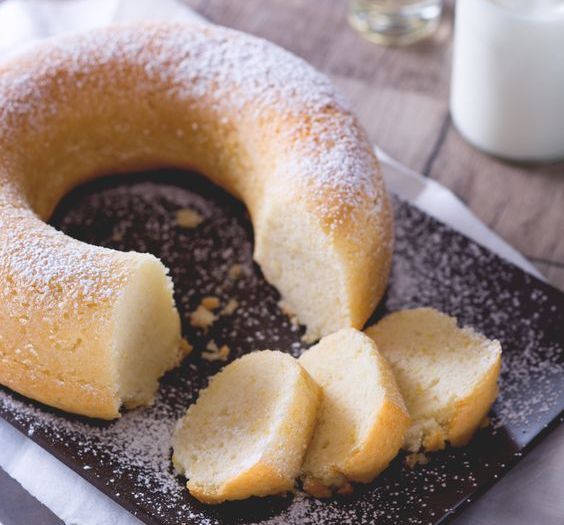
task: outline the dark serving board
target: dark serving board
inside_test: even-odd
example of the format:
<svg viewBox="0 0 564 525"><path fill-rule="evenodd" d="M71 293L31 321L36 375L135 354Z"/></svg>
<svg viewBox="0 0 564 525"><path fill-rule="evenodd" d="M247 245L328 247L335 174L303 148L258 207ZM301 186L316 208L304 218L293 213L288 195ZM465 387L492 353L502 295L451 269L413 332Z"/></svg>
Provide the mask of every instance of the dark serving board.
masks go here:
<svg viewBox="0 0 564 525"><path fill-rule="evenodd" d="M155 253L171 270L185 335L195 348L182 365L163 378L155 406L130 412L114 423L100 422L67 415L0 388L0 415L148 524L215 523L372 523L436 523L448 518L517 462L541 434L561 418L564 404L564 295L515 267L404 202L395 201L396 241L393 270L387 295L371 321L390 311L423 305L436 307L502 342L504 354L500 393L492 411L490 427L481 429L468 447L433 453L428 464L409 470L401 454L373 484L357 487L353 495L324 502L309 498L300 491L288 496L257 499L211 507L198 504L183 487L184 480L174 474L170 462L169 438L173 425L207 381L224 363L203 361L201 351L210 339L231 348L230 359L255 349L276 348L298 355L307 346L301 342L302 329L294 327L277 307L278 293L267 284L252 259L252 230L244 206L196 174L171 170L97 180L74 191L60 204L51 223L74 237L99 245ZM218 295L225 304L232 297L240 304L234 314L221 317L206 334L190 327L186 319L204 295ZM175 212L183 207L198 211L205 219L196 229L183 229L175 224ZM237 262L246 270L238 280L228 278L228 269Z"/></svg>

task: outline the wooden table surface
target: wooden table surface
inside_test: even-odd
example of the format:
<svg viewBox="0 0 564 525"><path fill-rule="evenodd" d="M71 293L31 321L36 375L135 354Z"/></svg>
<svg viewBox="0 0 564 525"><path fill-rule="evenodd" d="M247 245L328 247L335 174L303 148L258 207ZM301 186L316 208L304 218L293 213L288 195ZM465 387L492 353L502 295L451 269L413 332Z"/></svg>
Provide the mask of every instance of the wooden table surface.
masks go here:
<svg viewBox="0 0 564 525"><path fill-rule="evenodd" d="M432 38L415 45L403 48L387 48L367 42L350 27L346 19L347 2L343 0L187 0L188 4L212 21L266 38L301 56L332 78L351 103L373 142L405 165L448 186L489 226L532 261L555 286L564 289L564 163L548 165L528 166L507 163L483 154L464 141L451 122L448 106L453 27L453 2L447 2L441 26Z"/></svg>

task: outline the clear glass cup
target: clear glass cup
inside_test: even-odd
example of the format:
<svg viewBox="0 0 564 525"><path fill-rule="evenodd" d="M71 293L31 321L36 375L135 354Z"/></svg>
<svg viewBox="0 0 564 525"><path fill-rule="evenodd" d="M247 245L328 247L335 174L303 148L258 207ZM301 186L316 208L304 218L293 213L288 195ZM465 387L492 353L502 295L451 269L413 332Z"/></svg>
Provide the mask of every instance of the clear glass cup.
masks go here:
<svg viewBox="0 0 564 525"><path fill-rule="evenodd" d="M435 31L439 24L444 0L350 0L348 15L349 21L353 27L369 40L380 44L394 46L411 44L428 36Z"/></svg>

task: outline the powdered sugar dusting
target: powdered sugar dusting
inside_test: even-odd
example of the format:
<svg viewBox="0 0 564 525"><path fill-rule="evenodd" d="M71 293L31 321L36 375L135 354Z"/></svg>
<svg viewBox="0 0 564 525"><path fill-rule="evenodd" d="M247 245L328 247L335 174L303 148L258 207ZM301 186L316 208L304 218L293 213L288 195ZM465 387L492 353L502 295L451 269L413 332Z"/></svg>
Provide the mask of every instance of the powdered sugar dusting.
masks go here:
<svg viewBox="0 0 564 525"><path fill-rule="evenodd" d="M164 378L154 407L128 412L118 422L99 424L46 410L6 391L0 392L0 412L33 437L50 443L85 475L122 503L137 510L141 517L165 523L347 523L427 523L436 521L483 484L489 481L520 456L521 450L558 412L562 406L562 299L547 288L405 204L396 203L397 245L393 274L384 306L377 312L376 318L391 310L424 305L433 306L459 318L460 322L501 340L504 351L502 380L490 427L480 431L469 447L429 455L430 464L408 469L400 456L376 482L366 487L357 486L352 497L326 501L315 500L298 491L292 496L209 507L198 504L186 494L182 479L174 474L170 461L170 437L175 422L197 396L197 392L224 363L207 361L200 357L210 339L231 346L229 360L257 348L283 349L297 355L306 347L300 338L301 332L277 309L278 295L264 280L252 262L252 229L243 207L193 174L157 174L149 180L121 179L117 182L100 182L64 203L54 220L65 232L89 242L121 249L149 250L159 256L172 269L185 335L195 349L182 366ZM239 307L229 316L221 316L206 333L189 327L189 314L208 295L217 296L223 306L235 298ZM181 228L175 223L178 209L191 208L204 219L196 228ZM236 279L229 271L235 265L242 265Z"/></svg>
<svg viewBox="0 0 564 525"><path fill-rule="evenodd" d="M338 228L355 209L378 216L384 196L376 163L371 148L344 100L335 90L328 79L302 60L264 40L224 28L208 25L148 24L99 30L79 36L59 37L28 54L23 64L0 70L0 138L8 136L10 128L25 123L28 128L40 131L45 129L69 102L64 90L66 77L71 76L73 89L82 87L103 92L110 75L115 84L135 70L135 83L128 83L128 92L120 94L126 105L161 96L181 101L190 111L204 110L215 115L218 122L237 124L241 119L259 124L276 145L282 162L273 170L281 178L295 178L296 194L311 191L311 204L325 217L331 228ZM100 108L106 103L103 97L99 99ZM122 130L131 134L140 130ZM146 131L148 141L151 131Z"/></svg>
<svg viewBox="0 0 564 525"><path fill-rule="evenodd" d="M120 282L124 282L127 276L125 265L116 259L114 250L101 250L97 247L69 239L63 233L45 225L29 211L22 209L17 209L0 216L0 228L3 232L0 251L3 255L1 264L4 268L4 274L10 281L10 286L4 286L0 293L5 294L13 293L14 287L20 290L34 289L34 302L43 304L46 309L59 307L61 301L70 302L76 305L93 300L103 301L115 295ZM29 230L34 228L35 234L30 237Z"/></svg>

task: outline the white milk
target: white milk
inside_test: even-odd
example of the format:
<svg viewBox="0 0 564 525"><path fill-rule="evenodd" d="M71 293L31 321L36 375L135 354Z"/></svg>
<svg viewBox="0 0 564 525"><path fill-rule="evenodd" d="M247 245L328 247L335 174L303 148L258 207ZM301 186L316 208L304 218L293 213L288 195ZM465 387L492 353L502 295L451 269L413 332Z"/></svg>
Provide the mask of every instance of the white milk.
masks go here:
<svg viewBox="0 0 564 525"><path fill-rule="evenodd" d="M456 20L450 107L453 121L463 136L481 150L509 159L528 161L546 161L564 158L564 0L458 0L456 6Z"/></svg>

